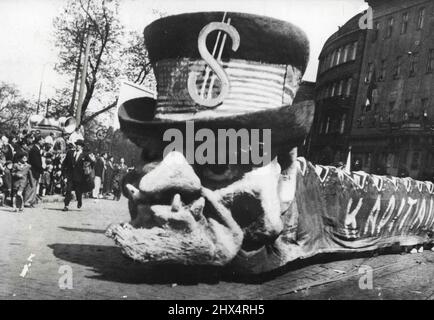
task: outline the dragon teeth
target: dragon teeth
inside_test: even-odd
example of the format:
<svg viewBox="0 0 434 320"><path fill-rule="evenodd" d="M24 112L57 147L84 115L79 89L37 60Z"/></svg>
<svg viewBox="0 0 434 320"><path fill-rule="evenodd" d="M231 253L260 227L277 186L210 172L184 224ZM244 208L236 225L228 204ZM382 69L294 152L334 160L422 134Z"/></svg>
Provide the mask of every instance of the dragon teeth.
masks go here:
<svg viewBox="0 0 434 320"><path fill-rule="evenodd" d="M174 212L178 212L180 209L182 205L181 198L180 194L175 194L175 196L173 198L171 206L171 211Z"/></svg>
<svg viewBox="0 0 434 320"><path fill-rule="evenodd" d="M205 198L203 197L201 197L193 203L190 208L190 209L192 213L195 218L200 218L200 217L202 214L205 204Z"/></svg>

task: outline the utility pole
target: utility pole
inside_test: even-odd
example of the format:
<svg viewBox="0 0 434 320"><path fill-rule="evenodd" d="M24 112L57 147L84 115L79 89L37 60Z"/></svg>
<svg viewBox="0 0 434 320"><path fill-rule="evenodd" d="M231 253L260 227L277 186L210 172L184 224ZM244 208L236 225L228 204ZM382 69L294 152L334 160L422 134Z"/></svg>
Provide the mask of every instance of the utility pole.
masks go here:
<svg viewBox="0 0 434 320"><path fill-rule="evenodd" d="M84 29L83 36L81 39L82 42L85 34L87 30L86 40L86 44L84 60L81 77L77 108L76 114L76 118L77 128L79 128L80 127L82 106L84 98L85 81L86 81L88 63L90 47L91 38L90 33L90 28L87 22L87 17L86 20ZM86 13L89 10L90 2L92 0L88 0ZM80 47L80 57L81 59L81 45ZM75 96L72 98L75 99Z"/></svg>
<svg viewBox="0 0 434 320"><path fill-rule="evenodd" d="M76 116L77 127L80 126L81 120L81 116L82 106L84 98L85 83L86 81L88 62L90 47L91 38L89 28L88 30L86 42L86 47L85 51L84 60L81 77L80 87L78 101Z"/></svg>
<svg viewBox="0 0 434 320"><path fill-rule="evenodd" d="M82 34L81 33L79 48L79 55L77 63L75 76L74 81L72 96L70 107L71 112L74 112L75 100L76 100L77 86L80 73L81 64L82 54L82 48L84 40L85 32L84 30Z"/></svg>

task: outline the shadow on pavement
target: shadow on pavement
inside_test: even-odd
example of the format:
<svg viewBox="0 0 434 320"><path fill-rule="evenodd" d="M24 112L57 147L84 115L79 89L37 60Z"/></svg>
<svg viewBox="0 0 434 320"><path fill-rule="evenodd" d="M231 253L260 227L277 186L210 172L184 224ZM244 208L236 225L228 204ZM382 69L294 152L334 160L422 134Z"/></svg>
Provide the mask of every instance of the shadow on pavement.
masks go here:
<svg viewBox="0 0 434 320"><path fill-rule="evenodd" d="M56 208L49 208L45 207L43 208L44 210L57 211L64 212L66 214L68 214L68 212L82 212L82 210L77 209L73 209L69 208L67 212L65 212L63 210L63 205L62 207Z"/></svg>
<svg viewBox="0 0 434 320"><path fill-rule="evenodd" d="M59 228L60 228L67 231L80 232L86 232L91 233L104 234L105 232L105 230L99 229L81 228L66 227L60 226L59 226Z"/></svg>
<svg viewBox="0 0 434 320"><path fill-rule="evenodd" d="M258 275L240 275L228 268L208 266L189 266L169 264L167 265L145 264L136 262L122 255L120 248L113 246L109 246L82 244L68 244L56 243L48 246L53 250L54 256L65 261L93 268L93 271L99 275L88 276L90 278L125 283L140 284L138 283L157 284L165 284L176 283L186 285L194 285L200 283L216 284L221 281L251 284L260 284L274 279L288 273L313 265L362 258L369 258L373 257L373 252L328 254L323 254L307 259L294 261L274 271ZM60 227L69 231L92 232L99 232L101 230ZM382 254L394 254L388 250Z"/></svg>
<svg viewBox="0 0 434 320"><path fill-rule="evenodd" d="M88 276L91 278L116 282L136 284L142 283L153 284L164 284L175 283L187 285L193 285L199 283L218 283L221 279L221 272L215 267L190 267L177 265L155 266L147 265L133 261L122 255L120 248L114 246L110 246L79 244L68 244L56 243L47 246L53 250L54 256L65 261L93 268L98 275Z"/></svg>

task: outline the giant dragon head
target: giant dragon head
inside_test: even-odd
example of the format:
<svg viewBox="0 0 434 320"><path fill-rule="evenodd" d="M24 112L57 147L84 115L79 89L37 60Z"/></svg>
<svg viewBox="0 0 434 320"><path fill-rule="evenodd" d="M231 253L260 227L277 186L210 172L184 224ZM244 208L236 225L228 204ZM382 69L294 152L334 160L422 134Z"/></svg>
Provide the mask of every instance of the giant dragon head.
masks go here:
<svg viewBox="0 0 434 320"><path fill-rule="evenodd" d="M333 168L313 166L297 156L297 146L301 146L309 131L313 119L314 103L300 84L308 59L308 45L306 37L301 30L289 23L269 18L237 13L211 12L179 15L157 20L145 29L145 39L157 80L158 99L143 98L128 100L119 109L120 128L142 149L146 163L141 171L128 175L124 180L124 194L128 199L131 221L109 226L107 233L128 257L144 263L224 266L231 265L242 271L258 273L274 269L298 258L304 258L322 252L369 250L396 241L422 242L427 240L434 221L432 184L415 194L408 194L407 181L390 179L378 186L379 177L366 175L361 184L357 179L360 175ZM246 129L271 130L270 140L264 139L246 146L236 144L236 148L221 147L220 142L208 137L213 134L216 138L220 129L237 130ZM251 154L256 147L270 160L260 163L227 161L232 153L237 161L246 153ZM224 151L223 163L201 161L214 150L218 155ZM415 209L418 223L400 215ZM398 221L400 227L383 230L384 226L393 225ZM170 140L180 134L183 144ZM414 199L419 199L424 205L414 207ZM189 131L188 123L194 123L195 130ZM211 51L224 53L216 58ZM199 148L203 157L196 158ZM227 44L221 41L228 36Z"/></svg>

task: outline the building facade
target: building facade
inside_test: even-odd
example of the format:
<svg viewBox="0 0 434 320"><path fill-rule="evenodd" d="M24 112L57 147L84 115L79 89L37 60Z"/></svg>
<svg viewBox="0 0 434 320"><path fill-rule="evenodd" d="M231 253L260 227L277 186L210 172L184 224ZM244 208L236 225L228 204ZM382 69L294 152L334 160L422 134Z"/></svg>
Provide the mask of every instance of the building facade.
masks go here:
<svg viewBox="0 0 434 320"><path fill-rule="evenodd" d="M315 97L316 110L308 147L309 158L316 163L325 164L332 164L341 161L347 156L354 108L356 101L359 79L361 71L363 53L365 45L366 30L362 30L357 26L362 13L351 19L327 40L319 56L319 66L316 84Z"/></svg>
<svg viewBox="0 0 434 320"><path fill-rule="evenodd" d="M353 170L363 170L370 173L398 176L410 176L417 179L433 180L434 174L434 0L366 0L373 12L373 29L361 30L358 23L363 13L352 18L327 40L319 57L320 63L317 79L316 94L316 112L309 145L309 155L312 160L324 164L334 164L338 161L345 161L350 147L352 151ZM347 46L356 42L358 48L348 61ZM349 87L347 79L352 79Z"/></svg>
<svg viewBox="0 0 434 320"><path fill-rule="evenodd" d="M350 144L352 145L353 157L361 164L361 169L373 173L400 176L409 176L419 179L431 180L434 173L433 160L434 114L434 0L367 0L373 12L373 29L367 32L365 49L363 54L361 76L359 80L351 131Z"/></svg>

